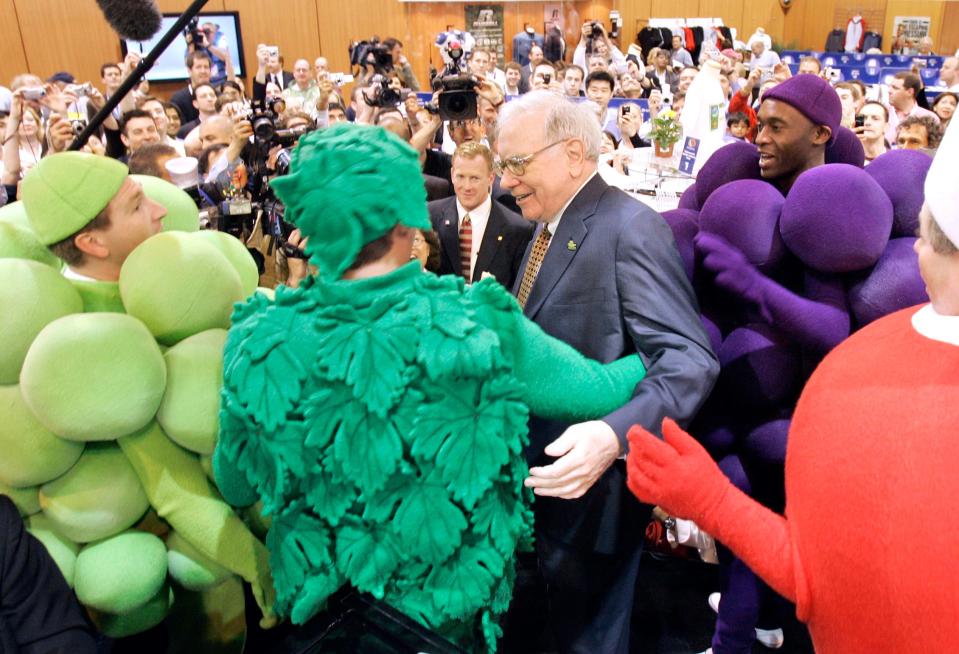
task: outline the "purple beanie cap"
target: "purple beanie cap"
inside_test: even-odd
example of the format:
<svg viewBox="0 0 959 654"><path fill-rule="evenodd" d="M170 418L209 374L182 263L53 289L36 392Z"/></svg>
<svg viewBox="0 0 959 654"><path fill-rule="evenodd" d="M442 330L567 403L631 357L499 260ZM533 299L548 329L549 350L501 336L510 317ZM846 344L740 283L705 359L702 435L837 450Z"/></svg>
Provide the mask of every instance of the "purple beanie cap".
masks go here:
<svg viewBox="0 0 959 654"><path fill-rule="evenodd" d="M834 139L840 124L842 115L842 107L838 95L828 82L815 75L796 75L776 85L764 93L763 100L774 99L788 104L796 109L816 125L824 125L830 128L833 135L830 142Z"/></svg>

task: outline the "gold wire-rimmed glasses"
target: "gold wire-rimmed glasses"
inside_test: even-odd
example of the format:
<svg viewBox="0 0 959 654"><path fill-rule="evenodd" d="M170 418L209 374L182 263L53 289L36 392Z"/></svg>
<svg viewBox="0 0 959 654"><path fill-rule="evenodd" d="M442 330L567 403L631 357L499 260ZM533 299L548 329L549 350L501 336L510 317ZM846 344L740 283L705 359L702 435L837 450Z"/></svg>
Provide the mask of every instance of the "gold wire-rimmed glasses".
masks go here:
<svg viewBox="0 0 959 654"><path fill-rule="evenodd" d="M565 142L567 139L561 139L550 144L528 155L514 155L501 160L495 160L493 168L494 172L498 175L502 175L507 170L513 175L517 177L525 175L527 167L537 155L558 144Z"/></svg>

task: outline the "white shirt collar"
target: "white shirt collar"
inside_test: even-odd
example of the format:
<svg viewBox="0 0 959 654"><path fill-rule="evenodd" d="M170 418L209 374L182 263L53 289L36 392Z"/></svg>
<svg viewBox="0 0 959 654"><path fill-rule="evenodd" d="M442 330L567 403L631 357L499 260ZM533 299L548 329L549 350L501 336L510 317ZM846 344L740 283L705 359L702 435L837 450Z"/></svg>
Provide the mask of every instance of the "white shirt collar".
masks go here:
<svg viewBox="0 0 959 654"><path fill-rule="evenodd" d="M70 267L67 266L62 269L62 274L65 278L76 281L90 282L94 282L99 281L94 278L81 274L76 271Z"/></svg>
<svg viewBox="0 0 959 654"><path fill-rule="evenodd" d="M458 225L462 224L464 216L469 213L475 234L479 225L485 227L490 215L492 203L491 196L487 192L486 200L474 209L467 211L457 197L456 204L458 219Z"/></svg>
<svg viewBox="0 0 959 654"><path fill-rule="evenodd" d="M597 170L587 178L561 209L554 218L546 222L546 229L549 229L551 236L555 234L559 223L565 212L574 199L577 197L582 190L598 173L598 167Z"/></svg>
<svg viewBox="0 0 959 654"><path fill-rule="evenodd" d="M927 338L949 344L959 346L959 316L946 316L936 313L931 304L926 304L911 317L912 326L918 333Z"/></svg>

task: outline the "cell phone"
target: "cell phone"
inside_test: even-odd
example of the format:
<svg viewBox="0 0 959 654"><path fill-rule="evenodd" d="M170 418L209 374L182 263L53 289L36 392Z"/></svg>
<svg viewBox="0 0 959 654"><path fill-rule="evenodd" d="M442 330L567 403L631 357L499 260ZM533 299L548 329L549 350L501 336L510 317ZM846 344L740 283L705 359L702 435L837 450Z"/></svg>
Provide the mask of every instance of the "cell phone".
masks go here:
<svg viewBox="0 0 959 654"><path fill-rule="evenodd" d="M335 86L340 86L344 84L353 83L354 79L354 75L343 73L332 73L329 78Z"/></svg>
<svg viewBox="0 0 959 654"><path fill-rule="evenodd" d="M279 55L279 47L277 46L267 46L267 48L268 52L271 57L275 57Z"/></svg>
<svg viewBox="0 0 959 654"><path fill-rule="evenodd" d="M551 74L547 73L543 73L543 79L544 83L548 85L549 84L551 83Z"/></svg>
<svg viewBox="0 0 959 654"><path fill-rule="evenodd" d="M859 114L855 116L855 127L859 128L864 127L865 116L861 114Z"/></svg>
<svg viewBox="0 0 959 654"><path fill-rule="evenodd" d="M622 105L622 115L626 115L631 113L631 106L629 105Z"/></svg>

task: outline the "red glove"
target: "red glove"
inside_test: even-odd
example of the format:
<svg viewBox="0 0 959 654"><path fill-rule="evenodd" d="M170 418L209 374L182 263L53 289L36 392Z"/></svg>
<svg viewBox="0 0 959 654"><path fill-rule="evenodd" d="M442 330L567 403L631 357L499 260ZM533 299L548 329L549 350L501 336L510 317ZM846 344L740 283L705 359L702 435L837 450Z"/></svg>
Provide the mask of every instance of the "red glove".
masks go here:
<svg viewBox="0 0 959 654"><path fill-rule="evenodd" d="M633 426L628 433L630 449L627 459L628 487L642 501L649 504L658 505L671 515L692 520L707 531L705 516L713 513L726 496L731 484L704 448L694 439L682 430L673 420L666 418L663 423L664 440L660 440L638 425Z"/></svg>

